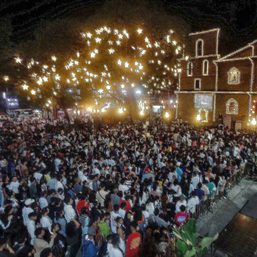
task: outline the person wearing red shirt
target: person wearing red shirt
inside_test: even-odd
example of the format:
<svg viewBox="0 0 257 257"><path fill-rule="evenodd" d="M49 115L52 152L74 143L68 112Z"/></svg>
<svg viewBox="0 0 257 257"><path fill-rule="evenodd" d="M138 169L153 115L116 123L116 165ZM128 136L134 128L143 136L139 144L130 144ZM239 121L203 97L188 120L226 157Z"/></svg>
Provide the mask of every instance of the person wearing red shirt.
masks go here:
<svg viewBox="0 0 257 257"><path fill-rule="evenodd" d="M80 215L81 209L84 208L89 209L89 203L88 203L83 195L80 195L79 198L79 200L76 206L76 210L79 215Z"/></svg>
<svg viewBox="0 0 257 257"><path fill-rule="evenodd" d="M180 226L184 224L188 221L189 217L189 215L186 211L186 207L183 205L181 205L180 208L180 212L176 213L175 218L175 222L177 226Z"/></svg>
<svg viewBox="0 0 257 257"><path fill-rule="evenodd" d="M123 199L120 200L119 205L121 206L122 203L126 203L125 211L127 212L131 210L131 208L132 208L129 200L129 196L125 196L125 200Z"/></svg>
<svg viewBox="0 0 257 257"><path fill-rule="evenodd" d="M130 228L131 226L131 232L128 237L126 247L126 253L125 257L138 257L140 256L140 252L141 238L141 234L138 232L137 231L138 226L136 222L132 222Z"/></svg>

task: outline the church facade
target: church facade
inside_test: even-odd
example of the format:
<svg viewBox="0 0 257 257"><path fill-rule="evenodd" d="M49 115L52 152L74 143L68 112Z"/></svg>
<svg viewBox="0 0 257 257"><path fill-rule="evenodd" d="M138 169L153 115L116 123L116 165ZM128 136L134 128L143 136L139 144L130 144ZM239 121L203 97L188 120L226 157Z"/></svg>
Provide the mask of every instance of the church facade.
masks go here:
<svg viewBox="0 0 257 257"><path fill-rule="evenodd" d="M179 76L179 84L176 92L178 103L176 117L192 123L216 123L221 116L226 125L242 127L246 126L249 120L255 119L255 103L257 103L257 40L225 56L221 57L219 53L219 41L220 29L212 29L210 30L197 32L189 34L193 47L188 55L180 60L182 70Z"/></svg>

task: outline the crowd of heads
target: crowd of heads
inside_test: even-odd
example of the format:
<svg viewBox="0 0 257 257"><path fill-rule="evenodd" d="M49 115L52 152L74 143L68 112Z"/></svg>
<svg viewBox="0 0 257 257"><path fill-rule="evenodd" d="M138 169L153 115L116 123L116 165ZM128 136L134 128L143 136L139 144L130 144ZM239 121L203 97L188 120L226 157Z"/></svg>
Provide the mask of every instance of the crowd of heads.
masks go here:
<svg viewBox="0 0 257 257"><path fill-rule="evenodd" d="M12 122L0 128L0 204L1 208L0 223L0 252L14 256L57 257L72 256L94 257L98 256L123 257L138 257L175 256L174 241L172 234L172 228L183 226L190 217L197 217L198 206L203 202L218 195L226 196L226 185L232 177L245 170L246 165L255 160L257 154L256 133L236 132L222 126L195 128L183 123L166 124L158 120L147 123L136 123L126 122L115 124L84 122L69 124L65 122L52 122L41 119L36 121Z"/></svg>

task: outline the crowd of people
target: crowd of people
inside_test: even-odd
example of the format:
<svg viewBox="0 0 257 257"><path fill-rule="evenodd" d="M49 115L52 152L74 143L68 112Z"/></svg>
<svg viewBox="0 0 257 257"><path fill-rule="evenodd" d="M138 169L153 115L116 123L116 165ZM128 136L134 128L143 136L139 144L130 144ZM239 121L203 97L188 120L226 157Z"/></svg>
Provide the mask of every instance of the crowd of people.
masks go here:
<svg viewBox="0 0 257 257"><path fill-rule="evenodd" d="M76 123L71 125L64 122L39 121L11 122L0 128L0 257L30 257L135 257L144 256L151 257L176 257L172 228L184 225L190 217L197 217L200 204L217 196L226 197L226 184L239 173L243 173L250 164L256 161L257 151L256 134L232 131L222 126L195 128L183 123L166 124L158 120L147 123L141 122L134 124L127 122L112 124Z"/></svg>

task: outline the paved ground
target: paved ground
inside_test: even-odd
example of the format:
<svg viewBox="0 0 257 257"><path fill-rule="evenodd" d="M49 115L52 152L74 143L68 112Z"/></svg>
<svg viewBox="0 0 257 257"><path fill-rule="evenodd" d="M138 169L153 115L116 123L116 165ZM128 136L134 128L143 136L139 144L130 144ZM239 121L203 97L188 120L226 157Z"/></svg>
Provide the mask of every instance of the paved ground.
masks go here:
<svg viewBox="0 0 257 257"><path fill-rule="evenodd" d="M255 256L256 251L257 247L257 219L247 216L239 212L220 234L218 239L215 243L215 246L221 251L226 253L230 257L251 257Z"/></svg>
<svg viewBox="0 0 257 257"><path fill-rule="evenodd" d="M222 199L217 202L214 207L212 213L210 212L200 217L197 222L197 228L198 232L201 236L208 235L215 235L216 233L220 233L233 218L244 206L249 199L255 194L257 193L257 182L250 180L246 179L242 179L240 183L232 188L228 193L227 199Z"/></svg>

